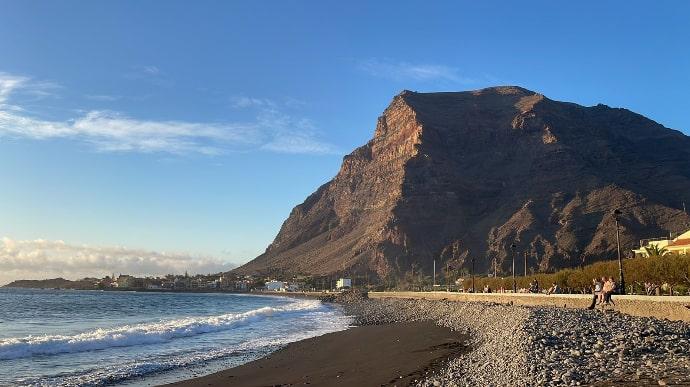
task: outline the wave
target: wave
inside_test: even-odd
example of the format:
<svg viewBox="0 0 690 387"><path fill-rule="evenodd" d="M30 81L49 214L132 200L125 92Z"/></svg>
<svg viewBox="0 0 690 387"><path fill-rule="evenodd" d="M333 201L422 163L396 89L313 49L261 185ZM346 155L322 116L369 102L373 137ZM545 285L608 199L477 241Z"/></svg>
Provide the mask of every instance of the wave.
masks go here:
<svg viewBox="0 0 690 387"><path fill-rule="evenodd" d="M34 387L73 387L100 386L118 384L130 380L177 369L202 366L208 368L200 374L206 374L218 370L208 363L229 358L231 363L224 363L219 369L226 369L253 360L289 343L329 333L346 329L350 326L351 320L338 315L332 311L317 311L308 313L309 317L319 321L316 327L310 330L293 332L277 331L229 347L221 346L200 351L174 353L157 355L107 367L103 367L67 374L62 374L38 380L26 380L18 385ZM169 383L176 379L153 380L153 384ZM197 371L186 376L198 375L198 367Z"/></svg>
<svg viewBox="0 0 690 387"><path fill-rule="evenodd" d="M55 335L33 336L18 338L0 339L0 360L8 360L43 355L52 355L64 353L76 353L110 348L163 343L172 340L206 333L222 331L274 315L279 314L312 311L322 307L320 302L315 300L298 300L287 305L274 307L264 307L240 313L232 313L214 316L192 317L154 323L130 325L106 329L98 329L74 335Z"/></svg>

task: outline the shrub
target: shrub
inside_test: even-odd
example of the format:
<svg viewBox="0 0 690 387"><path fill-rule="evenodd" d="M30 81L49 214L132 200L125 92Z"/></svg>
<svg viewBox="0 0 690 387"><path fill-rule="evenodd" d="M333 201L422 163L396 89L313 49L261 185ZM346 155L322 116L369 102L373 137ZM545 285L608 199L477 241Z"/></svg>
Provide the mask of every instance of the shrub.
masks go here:
<svg viewBox="0 0 690 387"><path fill-rule="evenodd" d="M687 294L690 284L690 255L667 254L648 257L640 257L624 260L623 265L627 291L633 286L634 291L638 293L644 293L644 283L652 282L658 285L667 284L674 294ZM617 259L593 263L580 269L565 269L552 273L542 273L525 276L516 276L517 289L528 288L530 283L536 279L542 289L550 287L552 283L558 284L561 289L572 293L590 293L593 278L612 277L618 282L619 272ZM475 289L480 292L487 284L494 292L501 288L511 291L513 284L512 276L498 277L477 277L475 279ZM469 288L471 281L471 277L463 275L465 288Z"/></svg>

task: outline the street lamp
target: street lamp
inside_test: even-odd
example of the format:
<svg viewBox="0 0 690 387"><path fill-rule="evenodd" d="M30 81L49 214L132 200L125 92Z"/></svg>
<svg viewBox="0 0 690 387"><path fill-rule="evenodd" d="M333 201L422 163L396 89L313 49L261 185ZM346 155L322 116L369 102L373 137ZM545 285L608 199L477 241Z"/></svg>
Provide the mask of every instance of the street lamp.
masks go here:
<svg viewBox="0 0 690 387"><path fill-rule="evenodd" d="M472 293L475 293L475 285L474 266L475 260L474 255L471 259L471 267L472 285Z"/></svg>
<svg viewBox="0 0 690 387"><path fill-rule="evenodd" d="M515 244L511 244L512 256L512 269L513 289L513 293L516 293L517 289L516 285L515 270L515 251L517 246Z"/></svg>
<svg viewBox="0 0 690 387"><path fill-rule="evenodd" d="M621 255L620 237L619 222L622 212L620 209L616 209L613 213L615 221L616 227L616 231L617 251L619 267L619 279L620 283L619 294L625 294L625 285L623 269L622 254Z"/></svg>
<svg viewBox="0 0 690 387"><path fill-rule="evenodd" d="M497 276L497 257L494 253L493 262L493 267L494 271L493 276L495 279Z"/></svg>

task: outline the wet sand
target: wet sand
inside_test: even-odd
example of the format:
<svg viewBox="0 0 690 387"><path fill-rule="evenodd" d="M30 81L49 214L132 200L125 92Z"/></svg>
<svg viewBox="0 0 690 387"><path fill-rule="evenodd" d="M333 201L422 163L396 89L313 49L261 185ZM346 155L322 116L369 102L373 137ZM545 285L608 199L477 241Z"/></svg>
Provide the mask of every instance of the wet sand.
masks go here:
<svg viewBox="0 0 690 387"><path fill-rule="evenodd" d="M406 386L441 366L446 360L470 349L462 345L468 338L461 334L426 321L381 325L362 326L293 343L265 357L243 365L206 376L170 384L167 386L236 386L240 387L309 385L314 386Z"/></svg>

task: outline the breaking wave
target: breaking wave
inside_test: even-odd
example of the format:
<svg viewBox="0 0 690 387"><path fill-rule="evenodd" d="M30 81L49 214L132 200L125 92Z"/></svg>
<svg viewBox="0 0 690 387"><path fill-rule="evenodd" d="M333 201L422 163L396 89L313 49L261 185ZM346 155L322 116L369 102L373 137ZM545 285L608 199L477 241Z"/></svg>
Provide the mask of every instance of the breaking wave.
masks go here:
<svg viewBox="0 0 690 387"><path fill-rule="evenodd" d="M264 307L240 313L231 313L214 316L192 317L154 323L138 324L105 329L98 329L74 335L55 335L33 336L17 338L0 339L0 360L6 360L43 355L52 355L66 353L76 353L111 348L163 343L175 339L213 332L228 330L239 325L247 324L270 316L314 311L322 307L321 302L314 300L298 300L284 306Z"/></svg>
<svg viewBox="0 0 690 387"><path fill-rule="evenodd" d="M135 378L177 369L196 366L228 357L245 355L249 357L244 360L251 360L289 343L328 333L347 329L349 325L349 319L334 319L332 314L328 312L315 312L308 315L321 321L320 327L309 331L295 332L286 335L280 334L252 340L229 347L221 347L199 352L190 353L184 352L128 362L110 367L91 369L77 372L58 375L54 377L37 380L26 380L19 384L21 386L34 387L91 387L117 384Z"/></svg>

